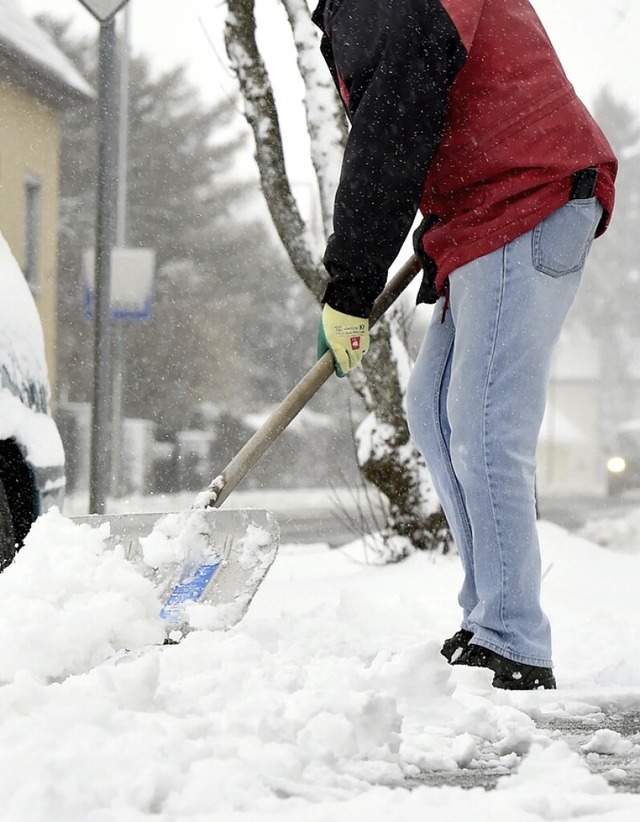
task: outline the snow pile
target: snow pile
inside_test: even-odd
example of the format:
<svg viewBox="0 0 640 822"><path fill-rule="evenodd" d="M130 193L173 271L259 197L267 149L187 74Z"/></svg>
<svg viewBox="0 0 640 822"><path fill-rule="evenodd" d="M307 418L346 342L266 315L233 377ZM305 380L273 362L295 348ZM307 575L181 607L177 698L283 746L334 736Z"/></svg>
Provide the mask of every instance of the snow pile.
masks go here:
<svg viewBox="0 0 640 822"><path fill-rule="evenodd" d="M622 754L628 754L636 746L629 740L622 737L618 732L604 728L598 730L589 741L582 746L583 751L607 755Z"/></svg>
<svg viewBox="0 0 640 822"><path fill-rule="evenodd" d="M210 528L201 510L171 513L159 519L149 535L140 540L145 563L152 567L185 563L196 564L208 554L211 540Z"/></svg>
<svg viewBox="0 0 640 822"><path fill-rule="evenodd" d="M640 807L636 798L612 795L613 790L601 776L591 774L587 766L576 753L569 751L565 743L558 741L544 746L536 747L528 758L524 760L518 772L497 785L496 805L506 812L509 806L522 812L522 816L512 818L553 820L568 819L615 819L631 821ZM537 782L544 786L540 791L532 791L531 786ZM623 811L620 815L611 813L615 809Z"/></svg>
<svg viewBox="0 0 640 822"><path fill-rule="evenodd" d="M640 557L613 554L546 524L541 525L547 603L560 643L557 674L561 687L557 692L508 693L491 689L489 671L449 667L439 653L441 639L457 628L456 592L460 581L458 558L417 553L397 565L382 567L359 563L360 550L328 551L324 545L284 546L243 621L226 631L194 631L177 646L159 646L163 630L156 616L159 603L149 585L119 554L104 551L104 531L77 527L54 511L38 521L17 561L0 578L0 767L7 778L0 780L0 818L18 822L136 822L147 818L163 822L261 822L274 819L301 822L456 820L470 816L495 822L592 818L629 822L640 817L640 797L616 793L601 776L591 774L584 758L633 752L633 745L613 731L601 730L585 742L583 757L533 721L541 718L597 716L604 706L640 706L639 672L623 663L636 635L629 619L636 607ZM456 774L463 768L505 774L494 791L423 785L423 772ZM591 605L599 630L585 620L584 603ZM606 568L612 586L601 585Z"/></svg>
<svg viewBox="0 0 640 822"><path fill-rule="evenodd" d="M10 682L26 672L38 678L51 680L88 670L122 649L137 649L152 643L161 643L165 635L164 625L158 616L160 607L153 588L119 553L105 550L107 526L94 530L85 525L77 526L54 510L37 521L13 564L0 575L0 682Z"/></svg>
<svg viewBox="0 0 640 822"><path fill-rule="evenodd" d="M612 550L624 552L635 552L640 550L640 507L632 510L623 517L615 518L600 518L588 521L580 531L580 535L590 541Z"/></svg>

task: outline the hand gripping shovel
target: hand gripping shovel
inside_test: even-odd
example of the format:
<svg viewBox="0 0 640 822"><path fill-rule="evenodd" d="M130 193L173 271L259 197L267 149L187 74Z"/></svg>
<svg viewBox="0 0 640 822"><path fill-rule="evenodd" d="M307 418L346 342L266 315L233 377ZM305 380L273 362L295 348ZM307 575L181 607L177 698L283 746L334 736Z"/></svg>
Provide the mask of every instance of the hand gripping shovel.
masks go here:
<svg viewBox="0 0 640 822"><path fill-rule="evenodd" d="M83 525L108 527L107 545L120 551L152 582L163 605L161 612L172 638L196 628L227 628L239 621L245 614L255 593L276 556L279 543L279 529L273 514L259 509L241 509L217 510L260 458L334 372L332 355L327 351L306 374L225 468L196 499L191 510L167 514L149 513L92 515L73 518L74 522ZM370 318L371 328L420 271L420 263L413 256L393 277L375 302Z"/></svg>

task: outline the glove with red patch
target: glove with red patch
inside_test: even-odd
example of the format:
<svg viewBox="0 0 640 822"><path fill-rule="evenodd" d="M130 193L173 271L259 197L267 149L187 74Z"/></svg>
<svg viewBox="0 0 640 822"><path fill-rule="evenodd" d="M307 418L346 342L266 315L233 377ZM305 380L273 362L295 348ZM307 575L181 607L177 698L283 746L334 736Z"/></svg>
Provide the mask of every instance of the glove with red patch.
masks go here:
<svg viewBox="0 0 640 822"><path fill-rule="evenodd" d="M322 357L327 350L331 350L334 360L336 373L339 377L343 377L351 370L359 364L363 356L367 352L370 343L369 332L369 322L367 318L355 317L338 311L325 303L318 331L318 358Z"/></svg>

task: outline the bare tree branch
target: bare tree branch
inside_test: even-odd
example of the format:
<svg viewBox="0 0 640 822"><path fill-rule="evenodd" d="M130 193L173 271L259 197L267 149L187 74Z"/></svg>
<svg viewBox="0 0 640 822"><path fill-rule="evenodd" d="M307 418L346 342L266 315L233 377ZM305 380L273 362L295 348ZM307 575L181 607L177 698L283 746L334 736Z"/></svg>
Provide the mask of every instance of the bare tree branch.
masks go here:
<svg viewBox="0 0 640 822"><path fill-rule="evenodd" d="M228 56L238 77L246 106L246 117L256 137L256 159L265 198L277 231L296 270L306 286L318 301L322 296L326 281L326 275L321 267L314 263L307 228L300 214L287 177L277 110L267 71L257 46L255 35L254 0L228 0L228 13L225 31L225 39Z"/></svg>

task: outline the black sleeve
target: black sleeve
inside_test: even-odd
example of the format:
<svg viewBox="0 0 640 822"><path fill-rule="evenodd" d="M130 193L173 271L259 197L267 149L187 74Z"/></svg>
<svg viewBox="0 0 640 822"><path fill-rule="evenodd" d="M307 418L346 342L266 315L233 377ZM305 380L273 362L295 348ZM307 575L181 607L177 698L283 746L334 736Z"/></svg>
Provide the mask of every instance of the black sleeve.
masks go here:
<svg viewBox="0 0 640 822"><path fill-rule="evenodd" d="M396 257L416 215L426 176L442 135L447 111L448 92L454 77L466 59L466 52L455 27L438 0L341 0L326 16L334 62L348 93L347 108L351 122L334 209L333 233L329 239L323 261L331 277L323 299L335 308L357 316L368 316L374 301L384 287L389 267Z"/></svg>

